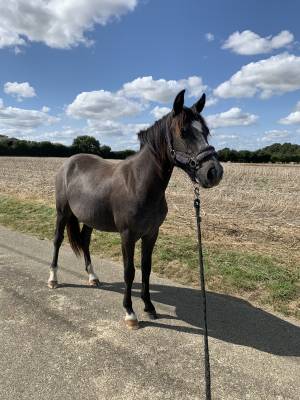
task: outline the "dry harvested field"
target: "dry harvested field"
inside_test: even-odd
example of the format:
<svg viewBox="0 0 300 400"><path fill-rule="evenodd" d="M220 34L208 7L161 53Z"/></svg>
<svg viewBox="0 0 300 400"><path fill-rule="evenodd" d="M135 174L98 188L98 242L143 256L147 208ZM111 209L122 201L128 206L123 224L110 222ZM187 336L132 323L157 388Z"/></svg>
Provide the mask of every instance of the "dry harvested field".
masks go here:
<svg viewBox="0 0 300 400"><path fill-rule="evenodd" d="M299 289L300 264L300 165L272 165L234 164L228 163L224 165L225 172L223 180L218 187L201 191L203 231L204 246L208 251L206 255L206 265L208 269L207 281L209 289L219 292L237 295L246 299L257 305L271 305L275 309L300 317ZM0 212L1 223L41 237L52 238L54 229L53 212L48 206L54 207L54 175L64 160L59 158L24 158L0 157L0 200L3 199ZM195 240L195 221L193 205L193 186L189 179L182 171L175 169L167 191L169 214L161 229L160 239L154 259L154 270L160 274L183 283L198 285L197 261L197 253L193 244ZM120 246L116 236L106 235L93 235L92 251L100 252L101 256L120 260ZM5 200L6 195L18 201Z"/></svg>
<svg viewBox="0 0 300 400"><path fill-rule="evenodd" d="M204 236L206 241L225 244L231 247L247 246L249 248L266 252L286 252L288 257L300 259L300 165L272 165L234 164L226 163L224 177L220 185L212 189L201 191ZM54 175L64 160L60 158L28 158L0 157L0 193L13 195L19 198L39 201L54 206ZM169 207L169 215L161 230L171 234L192 234L195 228L193 204L193 186L188 177L181 170L175 169L167 191L167 196Z"/></svg>

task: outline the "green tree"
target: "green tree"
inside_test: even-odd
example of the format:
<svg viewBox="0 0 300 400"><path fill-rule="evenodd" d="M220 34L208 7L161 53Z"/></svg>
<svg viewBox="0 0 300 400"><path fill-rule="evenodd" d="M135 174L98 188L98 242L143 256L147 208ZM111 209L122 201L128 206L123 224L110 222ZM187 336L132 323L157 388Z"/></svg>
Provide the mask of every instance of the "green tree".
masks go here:
<svg viewBox="0 0 300 400"><path fill-rule="evenodd" d="M231 150L229 148L225 148L223 149L218 151L219 160L224 162L231 161Z"/></svg>
<svg viewBox="0 0 300 400"><path fill-rule="evenodd" d="M101 147L100 145L100 156L104 158L109 158L111 154L111 147L106 145L102 145Z"/></svg>
<svg viewBox="0 0 300 400"><path fill-rule="evenodd" d="M92 136L84 135L83 136L79 136L73 140L73 142L72 146L76 153L84 153L99 154L100 152L100 144L98 140Z"/></svg>

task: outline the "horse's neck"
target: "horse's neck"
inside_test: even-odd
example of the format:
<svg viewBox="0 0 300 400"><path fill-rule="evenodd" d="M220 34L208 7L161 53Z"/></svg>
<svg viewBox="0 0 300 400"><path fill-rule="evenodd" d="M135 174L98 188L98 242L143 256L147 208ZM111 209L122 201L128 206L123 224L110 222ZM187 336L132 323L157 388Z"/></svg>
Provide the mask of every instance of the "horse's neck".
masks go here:
<svg viewBox="0 0 300 400"><path fill-rule="evenodd" d="M168 185L173 170L173 166L166 156L164 160L158 159L151 151L147 144L140 152L136 160L136 164L137 170L140 176L143 181L143 189L144 193L152 198L156 198L158 199L163 196Z"/></svg>

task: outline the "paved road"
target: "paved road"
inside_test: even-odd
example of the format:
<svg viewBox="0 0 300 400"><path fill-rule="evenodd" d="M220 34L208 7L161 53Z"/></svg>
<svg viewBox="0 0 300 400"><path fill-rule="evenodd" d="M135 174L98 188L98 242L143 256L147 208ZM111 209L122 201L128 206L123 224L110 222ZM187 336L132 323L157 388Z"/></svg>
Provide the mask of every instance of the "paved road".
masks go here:
<svg viewBox="0 0 300 400"><path fill-rule="evenodd" d="M199 293L194 289L178 285L153 276L152 283L153 298L161 318L155 321L142 320L142 303L139 297L141 274L137 273L134 294L134 307L141 321L141 329L129 332L122 323L122 268L118 265L95 258L94 263L102 281L102 289L88 288L82 261L76 259L67 246L62 249L60 275L61 287L51 291L46 285L51 248L51 242L43 241L0 227L0 398L4 400L43 399L83 400L146 399L203 399L202 327L199 321ZM299 399L300 387L300 328L297 324L253 307L249 303L234 297L208 293L211 361L213 385L213 399L250 399L254 400Z"/></svg>

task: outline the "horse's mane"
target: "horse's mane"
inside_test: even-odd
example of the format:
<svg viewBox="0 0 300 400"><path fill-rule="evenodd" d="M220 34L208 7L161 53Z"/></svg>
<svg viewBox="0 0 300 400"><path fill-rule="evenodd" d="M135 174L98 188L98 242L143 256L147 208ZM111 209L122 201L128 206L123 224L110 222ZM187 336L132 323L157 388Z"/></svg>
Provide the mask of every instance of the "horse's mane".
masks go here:
<svg viewBox="0 0 300 400"><path fill-rule="evenodd" d="M140 150L146 145L148 145L153 154L161 159L164 159L166 152L167 143L166 134L167 125L169 117L169 113L154 123L153 125L146 129L142 130L138 133L138 138L140 142Z"/></svg>

